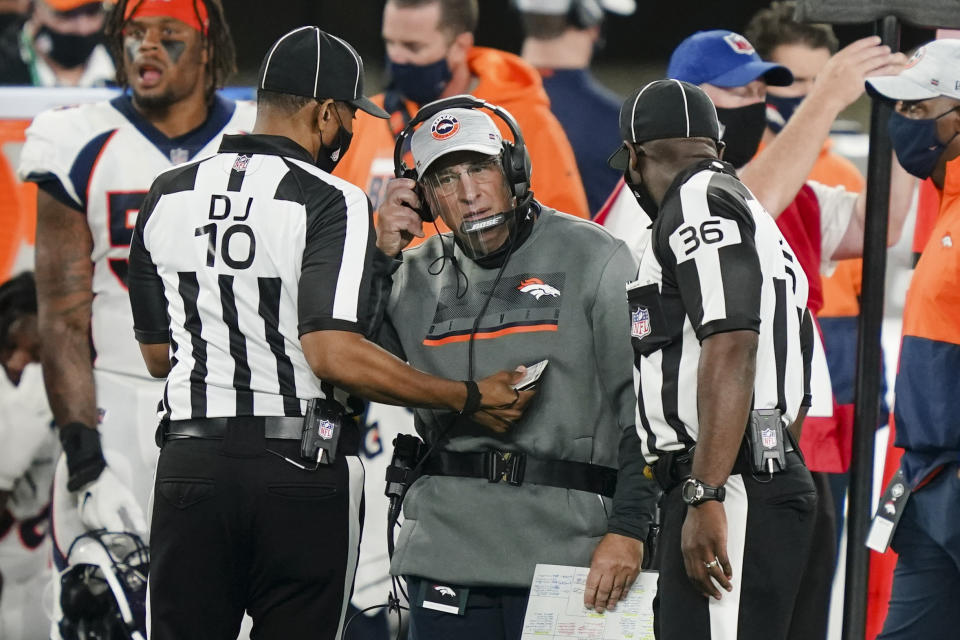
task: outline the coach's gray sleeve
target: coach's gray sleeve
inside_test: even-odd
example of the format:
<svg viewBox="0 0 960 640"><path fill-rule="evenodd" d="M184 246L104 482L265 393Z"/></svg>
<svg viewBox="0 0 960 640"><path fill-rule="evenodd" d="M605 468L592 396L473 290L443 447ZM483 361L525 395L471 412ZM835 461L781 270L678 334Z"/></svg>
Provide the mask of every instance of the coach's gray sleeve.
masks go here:
<svg viewBox="0 0 960 640"><path fill-rule="evenodd" d="M637 266L631 251L620 241L602 271L592 312L595 348L601 383L615 409L621 434L618 453L618 483L608 524L609 532L644 540L653 521L658 493L657 485L642 474L645 464L635 424L636 406L637 401L633 382L629 311L625 293L625 284L636 276Z"/></svg>

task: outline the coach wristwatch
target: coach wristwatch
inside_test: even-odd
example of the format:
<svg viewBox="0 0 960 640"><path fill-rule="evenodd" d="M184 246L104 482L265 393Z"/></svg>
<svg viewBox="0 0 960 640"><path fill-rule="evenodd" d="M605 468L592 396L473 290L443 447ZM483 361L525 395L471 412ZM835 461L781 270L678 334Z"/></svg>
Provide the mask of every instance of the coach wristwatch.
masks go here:
<svg viewBox="0 0 960 640"><path fill-rule="evenodd" d="M702 483L701 481L691 477L684 480L681 486L681 495L684 502L690 506L697 506L706 501L713 500L723 503L725 496L725 486L715 487Z"/></svg>

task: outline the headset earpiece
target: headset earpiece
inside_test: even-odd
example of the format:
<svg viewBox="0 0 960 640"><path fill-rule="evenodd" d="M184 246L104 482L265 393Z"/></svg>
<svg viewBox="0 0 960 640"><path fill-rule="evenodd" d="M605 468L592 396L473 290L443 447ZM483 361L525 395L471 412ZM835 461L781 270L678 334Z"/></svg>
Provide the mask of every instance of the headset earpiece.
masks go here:
<svg viewBox="0 0 960 640"><path fill-rule="evenodd" d="M571 5L568 16L569 22L580 29L588 29L602 23L604 16L604 11L598 0L575 0Z"/></svg>

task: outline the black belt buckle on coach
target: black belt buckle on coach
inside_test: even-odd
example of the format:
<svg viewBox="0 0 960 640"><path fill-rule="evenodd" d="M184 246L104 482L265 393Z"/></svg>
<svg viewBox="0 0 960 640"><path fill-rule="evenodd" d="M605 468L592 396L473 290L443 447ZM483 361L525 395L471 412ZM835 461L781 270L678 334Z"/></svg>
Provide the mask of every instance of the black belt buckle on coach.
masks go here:
<svg viewBox="0 0 960 640"><path fill-rule="evenodd" d="M522 485L526 462L526 453L504 452L495 450L487 452L487 478L490 483L505 482L517 486Z"/></svg>

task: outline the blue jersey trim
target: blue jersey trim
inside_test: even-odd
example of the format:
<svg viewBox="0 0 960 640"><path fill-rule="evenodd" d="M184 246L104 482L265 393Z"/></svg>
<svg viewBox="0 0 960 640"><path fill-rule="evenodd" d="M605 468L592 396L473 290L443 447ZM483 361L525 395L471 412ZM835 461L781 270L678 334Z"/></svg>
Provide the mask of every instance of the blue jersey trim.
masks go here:
<svg viewBox="0 0 960 640"><path fill-rule="evenodd" d="M82 210L86 210L87 204L87 190L94 166L102 150L117 129L111 129L98 135L85 144L77 155L69 172L69 177L72 184Z"/></svg>
<svg viewBox="0 0 960 640"><path fill-rule="evenodd" d="M118 111L146 138L166 157L177 164L191 160L212 140L219 135L233 116L236 109L236 103L219 95L215 95L207 117L203 124L188 133L173 138L169 138L153 126L144 116L137 112L132 103L132 97L128 92L111 100L110 104ZM173 158L174 150L184 150L187 154L181 158Z"/></svg>

